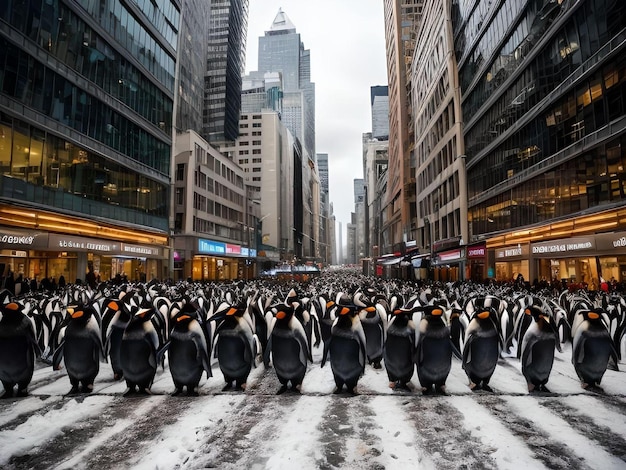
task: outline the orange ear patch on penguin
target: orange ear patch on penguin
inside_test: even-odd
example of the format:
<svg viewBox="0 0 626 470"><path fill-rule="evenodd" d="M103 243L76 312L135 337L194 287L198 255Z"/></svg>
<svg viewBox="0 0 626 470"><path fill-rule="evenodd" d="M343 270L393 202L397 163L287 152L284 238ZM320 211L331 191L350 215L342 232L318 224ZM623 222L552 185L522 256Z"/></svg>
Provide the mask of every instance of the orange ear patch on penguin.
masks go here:
<svg viewBox="0 0 626 470"><path fill-rule="evenodd" d="M477 316L478 318L483 319L487 319L489 317L490 313L489 311L483 311L477 314Z"/></svg>

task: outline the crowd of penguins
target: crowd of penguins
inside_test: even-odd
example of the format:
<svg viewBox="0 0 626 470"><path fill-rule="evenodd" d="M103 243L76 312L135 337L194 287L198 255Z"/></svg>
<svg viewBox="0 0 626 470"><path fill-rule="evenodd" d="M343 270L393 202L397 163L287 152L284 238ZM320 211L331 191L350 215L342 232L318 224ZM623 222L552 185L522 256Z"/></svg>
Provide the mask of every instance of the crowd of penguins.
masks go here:
<svg viewBox="0 0 626 470"><path fill-rule="evenodd" d="M352 273L330 273L301 284L263 280L216 283L205 282L100 284L97 288L71 284L53 293L37 292L18 297L0 290L0 376L4 389L3 397L26 396L37 360L58 369L64 366L71 385L70 394L91 392L102 361L110 362L115 380L125 380L128 388L124 395L136 393L149 394L158 367L168 367L175 387L173 394L197 395L202 376L212 377L212 365L216 360L225 380L224 390L244 390L251 370L263 363L266 368L273 368L281 385L278 394L290 389L299 392L309 364L313 361L312 349L323 345L321 368L329 362L336 386L335 393L356 393L356 386L367 365L385 369L392 389L406 389L416 371L423 394L443 394L454 355L460 359L472 390L492 391L489 384L501 354L517 355L530 392L546 391L555 355L565 341L571 341L571 362L584 388L597 389L607 368L618 368L626 325L626 300L618 293L529 291L514 285L487 285L468 282L420 284L371 278Z"/></svg>

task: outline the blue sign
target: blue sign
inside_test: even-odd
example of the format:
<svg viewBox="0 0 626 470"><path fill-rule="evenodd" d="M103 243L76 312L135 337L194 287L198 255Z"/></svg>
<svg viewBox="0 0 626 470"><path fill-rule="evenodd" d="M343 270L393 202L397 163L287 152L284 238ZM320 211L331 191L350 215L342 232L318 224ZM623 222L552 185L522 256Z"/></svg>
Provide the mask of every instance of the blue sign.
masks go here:
<svg viewBox="0 0 626 470"><path fill-rule="evenodd" d="M200 253L221 254L226 254L226 247L225 243L212 241L203 239L199 239L198 244L198 250Z"/></svg>
<svg viewBox="0 0 626 470"><path fill-rule="evenodd" d="M249 252L249 256L252 257L256 257L257 255L257 250L255 249L250 249Z"/></svg>
<svg viewBox="0 0 626 470"><path fill-rule="evenodd" d="M241 247L241 255L248 257L249 255L249 249L246 247Z"/></svg>

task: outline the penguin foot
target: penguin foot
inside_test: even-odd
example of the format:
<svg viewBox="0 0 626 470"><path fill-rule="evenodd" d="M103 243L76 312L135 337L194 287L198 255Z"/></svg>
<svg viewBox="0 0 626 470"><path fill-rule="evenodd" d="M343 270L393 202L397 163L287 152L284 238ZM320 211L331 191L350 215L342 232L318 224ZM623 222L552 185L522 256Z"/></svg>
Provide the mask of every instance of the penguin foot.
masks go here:
<svg viewBox="0 0 626 470"><path fill-rule="evenodd" d="M448 396L449 394L447 393L445 385L440 385L442 386L435 386L435 393L439 395Z"/></svg>
<svg viewBox="0 0 626 470"><path fill-rule="evenodd" d="M291 388L292 391L299 394L301 393L301 384L297 384L299 385L292 385Z"/></svg>
<svg viewBox="0 0 626 470"><path fill-rule="evenodd" d="M288 388L286 384L282 385L281 386L276 393L276 395L280 395L287 391Z"/></svg>
<svg viewBox="0 0 626 470"><path fill-rule="evenodd" d="M538 392L539 391L545 393L551 393L551 391L544 385L546 384L542 384L537 387Z"/></svg>
<svg viewBox="0 0 626 470"><path fill-rule="evenodd" d="M493 393L494 391L489 385L484 383L482 386L482 390Z"/></svg>
<svg viewBox="0 0 626 470"><path fill-rule="evenodd" d="M16 393L15 392L15 397L24 397L28 396L28 392L27 389L18 389Z"/></svg>
<svg viewBox="0 0 626 470"><path fill-rule="evenodd" d="M83 385L82 389L81 387L81 392L84 393L92 393L93 391L93 384L86 384L88 385Z"/></svg>
<svg viewBox="0 0 626 470"><path fill-rule="evenodd" d="M360 394L356 391L356 387L354 387L352 388L347 390L350 395L354 396L358 396Z"/></svg>
<svg viewBox="0 0 626 470"><path fill-rule="evenodd" d="M389 388L394 389L396 385L396 382L390 381L389 384Z"/></svg>
<svg viewBox="0 0 626 470"><path fill-rule="evenodd" d="M0 399L5 399L12 398L13 396L13 390L12 388L8 388L0 395Z"/></svg>
<svg viewBox="0 0 626 470"><path fill-rule="evenodd" d="M333 390L333 394L340 394L342 391L343 387L336 387L334 391Z"/></svg>
<svg viewBox="0 0 626 470"><path fill-rule="evenodd" d="M223 392L227 391L233 388L232 385L232 383L228 382L230 383L226 383L222 389L222 393Z"/></svg>
<svg viewBox="0 0 626 470"><path fill-rule="evenodd" d="M73 385L67 394L68 395L72 395L77 394L79 393L79 389L77 385Z"/></svg>
<svg viewBox="0 0 626 470"><path fill-rule="evenodd" d="M475 391L480 391L481 389L481 385L476 383L470 382L469 386L470 390Z"/></svg>
<svg viewBox="0 0 626 470"><path fill-rule="evenodd" d="M410 389L407 383L400 381L396 381L393 388L396 391L410 391Z"/></svg>
<svg viewBox="0 0 626 470"><path fill-rule="evenodd" d="M187 395L189 397L197 397L199 396L199 392L194 388L188 388Z"/></svg>
<svg viewBox="0 0 626 470"><path fill-rule="evenodd" d="M180 388L176 388L172 394L170 395L173 396L178 396L182 393L182 389Z"/></svg>
<svg viewBox="0 0 626 470"><path fill-rule="evenodd" d="M584 384L588 386L585 387L583 386L584 389L591 392L595 393L599 393L603 394L604 393L604 389L595 383L591 384Z"/></svg>
<svg viewBox="0 0 626 470"><path fill-rule="evenodd" d="M140 393L146 395L152 395L151 389L147 387L140 390Z"/></svg>
<svg viewBox="0 0 626 470"><path fill-rule="evenodd" d="M134 395L136 392L135 388L133 387L129 387L123 394L124 397L126 397Z"/></svg>

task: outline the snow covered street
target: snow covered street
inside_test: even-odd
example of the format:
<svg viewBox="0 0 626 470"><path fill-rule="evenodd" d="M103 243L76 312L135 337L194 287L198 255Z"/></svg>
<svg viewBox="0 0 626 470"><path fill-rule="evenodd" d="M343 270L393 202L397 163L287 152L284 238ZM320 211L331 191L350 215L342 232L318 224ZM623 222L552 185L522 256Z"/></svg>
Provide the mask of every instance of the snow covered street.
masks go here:
<svg viewBox="0 0 626 470"><path fill-rule="evenodd" d="M309 365L300 395L290 391L276 396L280 385L273 370L260 366L252 371L246 392L222 392L223 382L218 364L213 363L213 377L201 380L200 397L170 396L174 387L168 367L159 370L152 389L153 395L124 397L125 382L114 382L110 365L103 363L92 394L65 396L71 387L66 373L47 366L36 370L26 398L0 400L0 467L7 469L124 468L157 469L189 468L252 469L358 469L429 468L446 469L493 468L622 469L626 467L626 364L622 361L619 372L608 370L602 382L604 395L583 391L570 360L571 350L568 345L557 355L548 386L552 393L529 395L516 357L501 359L491 381L494 393L470 391L460 361L454 358L447 384L448 396L422 396L416 376L412 379L413 393L391 391L385 371L368 366L357 387L358 395L333 395L334 383L329 365L320 368L321 350L314 350L314 363Z"/></svg>

